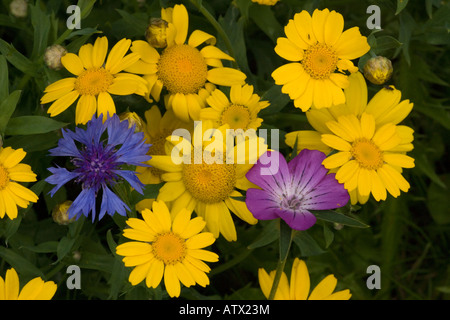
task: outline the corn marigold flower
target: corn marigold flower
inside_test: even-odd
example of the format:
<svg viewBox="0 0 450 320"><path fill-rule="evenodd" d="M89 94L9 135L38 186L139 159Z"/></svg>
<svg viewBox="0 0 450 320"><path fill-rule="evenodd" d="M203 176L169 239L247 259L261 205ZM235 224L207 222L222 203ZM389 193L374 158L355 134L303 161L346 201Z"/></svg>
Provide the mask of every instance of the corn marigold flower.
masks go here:
<svg viewBox="0 0 450 320"><path fill-rule="evenodd" d="M276 69L272 74L276 84L282 86L282 92L288 94L293 101L295 106L303 111L308 111L312 107L317 108L326 108L345 103L345 96L342 90L349 85L347 72L353 73L359 70L351 61L365 54L370 48L367 42L367 38L361 35L358 27L353 27L343 32L344 22L342 15L334 11L316 9L311 16L306 10L294 15L285 28L286 37L278 38L275 50L278 55L290 62Z"/></svg>
<svg viewBox="0 0 450 320"><path fill-rule="evenodd" d="M144 140L144 133L135 131L134 126L130 128L127 120L120 122L119 117L115 114L103 122L102 115L98 118L93 117L87 124L86 130L77 127L75 131L63 130L63 136L59 141L57 147L50 150L50 155L55 156L70 157L75 170L70 171L62 167L53 167L48 169L52 174L45 181L56 186L50 192L51 197L65 184L72 180L80 184L82 189L80 193L68 209L68 218L78 217L82 214L87 217L91 212L93 222L96 215L96 198L101 188L102 192L102 200L98 218L100 219L107 213L112 216L116 212L124 216L129 208L110 188L121 180L128 182L134 190L142 194L142 184L137 177L135 172L123 167L128 166L137 166L150 159L147 154L149 147ZM102 139L106 130L107 138Z"/></svg>
<svg viewBox="0 0 450 320"><path fill-rule="evenodd" d="M132 285L136 285L145 280L147 287L157 288L164 277L164 286L170 297L179 297L181 290L180 281L186 288L197 284L203 287L209 284L209 279L206 274L210 271L209 266L203 262L218 262L217 254L204 249L215 242L214 236L209 232L202 232L206 223L201 217L191 218L191 212L185 209L176 212L170 211L163 201L153 201L152 210L144 209L141 213L143 219L129 218L126 222L129 227L124 229L123 236L134 241L128 241L117 246L115 251L119 256L124 256L123 261L126 267L134 267L129 276L129 280Z"/></svg>
<svg viewBox="0 0 450 320"><path fill-rule="evenodd" d="M26 152L21 148L16 150L10 147L4 148L0 147L0 218L4 218L5 214L11 219L15 219L18 214L18 207L25 208L29 205L30 202L37 203L38 197L34 192L18 183L16 182L33 182L37 180L36 175L32 170L30 166L20 162L26 157Z"/></svg>
<svg viewBox="0 0 450 320"><path fill-rule="evenodd" d="M207 99L207 102L210 107L205 108L200 111L200 120L212 120L217 127L228 124L230 128L234 130L239 129L245 130L259 128L263 120L258 117L258 113L269 105L269 101L261 101L259 95L253 93L253 86L246 84L244 85L232 85L230 91L230 100L220 89L215 89Z"/></svg>
<svg viewBox="0 0 450 320"><path fill-rule="evenodd" d="M286 135L286 143L292 147L298 141L297 150L307 148L320 150L328 154L334 150L335 154L330 154L323 162L325 167L336 173L336 179L343 184L350 194L352 204L366 203L372 193L376 201L385 200L388 192L395 197L399 196L401 191L407 192L411 186L402 175L402 168L414 168L414 159L405 154L413 149L413 128L398 124L404 120L413 108L413 104L408 100L401 101L401 92L392 86L382 89L367 102L367 86L363 76L359 72L349 77L351 85L345 90L346 98L346 103L332 108L319 110L311 110L306 113L308 121L315 130L310 130L291 132Z"/></svg>
<svg viewBox="0 0 450 320"><path fill-rule="evenodd" d="M253 216L244 202L234 199L244 196L237 189L245 190L254 185L248 181L245 175L254 164L261 154L268 150L264 140L255 134L241 139L236 137L236 143L231 144L227 137L229 127L225 125L214 129L212 121L204 121L199 125L195 126L191 141L180 136L172 135L170 139L174 145L171 155L159 156L154 156L146 163L164 171L160 178L166 183L160 189L157 199L170 202L175 212L182 208L186 208L191 211L195 210L197 214L205 219L208 230L217 238L221 233L227 241L235 241L237 237L236 229L230 211L249 224L256 224L257 220ZM172 157L172 153L180 153L183 160L178 163ZM200 139L201 143L195 143Z"/></svg>
<svg viewBox="0 0 450 320"><path fill-rule="evenodd" d="M316 216L310 211L319 210L332 210L346 205L349 200L349 195L342 184L338 183L333 173L329 174L327 169L321 164L327 155L319 151L304 149L288 163L282 154L277 151L267 151L249 171L246 175L247 179L260 188L248 188L246 195L246 205L255 218L262 220L282 219L294 230L307 230L316 223Z"/></svg>
<svg viewBox="0 0 450 320"><path fill-rule="evenodd" d="M175 116L172 110L166 110L164 114L162 115L160 110L157 105L153 105L150 109L145 112L145 122L143 126L143 131L145 136L146 142L151 145L148 152L150 156L170 154L170 149L171 144L166 139L171 136L176 129L184 129L192 131L193 127L193 123L185 123ZM139 166L135 169L139 174L138 176L141 182L145 184L158 184L162 182L161 178L162 170L152 166Z"/></svg>
<svg viewBox="0 0 450 320"><path fill-rule="evenodd" d="M221 59L233 61L233 58L215 46L216 41L215 37L200 30L194 30L187 40L189 21L188 13L184 5L176 5L172 8L162 9L161 18L169 23L166 29L167 47L160 53L147 42L140 40L134 41L131 47L132 51L138 53L141 57L139 61L129 67L126 71L142 75L147 81L148 91L147 100L154 99L159 102L161 93L164 87L168 92L166 107L173 110L175 115L185 122L192 120L198 120L200 111L205 105L205 100L216 85L230 86L234 84L243 84L247 76L239 70L223 66ZM199 45L208 44L199 49Z"/></svg>
<svg viewBox="0 0 450 320"><path fill-rule="evenodd" d="M46 87L44 95L41 99L41 104L52 103L47 111L53 118L64 111L78 99L75 117L76 124L86 124L96 112L97 116L103 115L104 119L115 114L116 110L114 101L111 95L126 95L137 94L142 96L146 93L147 89L145 80L134 74L121 72L141 57L136 53L126 54L131 44L131 39L121 39L111 50L106 59L108 48L108 39L104 37L98 37L94 44L86 44L81 47L78 54L68 53L61 57L61 62L64 67L75 76L59 80Z"/></svg>
<svg viewBox="0 0 450 320"><path fill-rule="evenodd" d="M53 297L57 289L57 285L52 281L44 281L41 277L37 277L31 280L27 283L20 289L19 277L15 269L12 268L6 271L5 280L0 276L0 300L51 300Z"/></svg>
<svg viewBox="0 0 450 320"><path fill-rule="evenodd" d="M287 274L283 272L276 292L273 300L348 300L352 297L349 289L338 291L333 293L337 285L337 280L335 276L331 274L322 279L316 287L310 292L310 287L311 285L309 273L305 261L295 258L291 269L290 282L288 279ZM260 287L265 297L268 298L274 281L276 271L271 271L269 275L262 267L258 271L258 276Z"/></svg>

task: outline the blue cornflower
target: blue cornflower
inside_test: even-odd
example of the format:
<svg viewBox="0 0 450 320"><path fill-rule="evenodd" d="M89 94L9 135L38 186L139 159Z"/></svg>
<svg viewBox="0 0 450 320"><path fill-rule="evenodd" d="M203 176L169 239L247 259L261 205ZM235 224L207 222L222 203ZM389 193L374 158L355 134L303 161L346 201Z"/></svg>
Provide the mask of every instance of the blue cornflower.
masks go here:
<svg viewBox="0 0 450 320"><path fill-rule="evenodd" d="M75 131L62 130L63 137L59 140L57 147L50 150L50 155L57 156L70 157L74 167L72 171L59 167L47 168L52 174L45 181L56 186L49 192L52 197L59 188L71 180L81 184L82 190L68 210L69 218L78 217L82 214L87 217L91 211L93 222L96 215L96 198L100 189L102 189L102 199L98 218L100 219L107 213L112 216L116 212L124 216L129 208L110 188L120 180L125 180L137 191L142 194L143 185L139 180L134 171L126 170L124 166L145 166L144 162L151 158L147 153L151 145L145 143L143 132L135 132L134 126L130 128L127 120L120 121L118 116L115 114L104 122L101 115L98 119L94 117L87 124L86 129L76 128ZM76 142L82 146L77 147Z"/></svg>

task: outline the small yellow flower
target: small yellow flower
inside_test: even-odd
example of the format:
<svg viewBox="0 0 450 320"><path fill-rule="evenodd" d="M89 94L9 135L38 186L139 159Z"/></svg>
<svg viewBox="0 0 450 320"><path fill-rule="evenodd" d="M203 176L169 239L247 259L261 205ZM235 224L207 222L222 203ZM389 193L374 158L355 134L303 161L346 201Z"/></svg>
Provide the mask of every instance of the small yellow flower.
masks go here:
<svg viewBox="0 0 450 320"><path fill-rule="evenodd" d="M380 85L384 83L390 79L392 75L393 71L393 67L391 61L385 57L380 56L376 56L368 60L364 66L364 75L372 84Z"/></svg>
<svg viewBox="0 0 450 320"><path fill-rule="evenodd" d="M4 148L0 148L0 218L4 218L5 214L11 219L15 219L18 215L18 211L17 207L26 208L30 202L37 202L38 198L34 192L18 183L16 182L32 182L36 181L36 174L33 173L30 166L26 164L20 163L26 155L26 152L21 149L16 150L9 147Z"/></svg>
<svg viewBox="0 0 450 320"><path fill-rule="evenodd" d="M286 274L283 272L276 292L274 298L276 300L348 300L352 297L350 291L347 289L333 293L337 284L337 280L334 275L331 274L326 277L310 292L310 279L307 267L304 261L296 258L293 263L291 272L290 283L289 282ZM269 275L264 269L260 268L258 272L259 283L262 291L266 298L269 298L269 296L275 276L276 271L272 271Z"/></svg>
<svg viewBox="0 0 450 320"><path fill-rule="evenodd" d="M232 130L240 129L245 130L252 129L256 130L261 124L263 120L258 117L258 113L269 105L269 101L261 101L259 96L253 93L253 86L246 84L244 86L238 85L231 86L230 93L230 100L220 89L215 89L207 99L207 102L210 107L202 109L200 113L200 120L210 120L214 121L217 127L227 124Z"/></svg>
<svg viewBox="0 0 450 320"><path fill-rule="evenodd" d="M278 38L275 50L278 55L290 62L276 69L272 74L276 84L282 86L282 92L288 94L293 101L295 106L303 111L309 110L312 106L316 108L326 108L345 103L345 97L342 89L348 87L348 77L345 72L355 73L359 69L350 61L365 54L370 48L367 42L367 38L361 35L358 27L351 28L343 32L344 22L342 15L334 11L316 9L311 16L306 10L294 15L285 28L286 37Z"/></svg>
<svg viewBox="0 0 450 320"><path fill-rule="evenodd" d="M207 98L216 85L230 86L234 84L243 84L247 76L239 70L223 66L222 60L234 60L233 58L219 49L215 45L216 41L215 37L197 29L187 38L188 34L189 18L188 13L184 5L176 5L172 8L162 9L161 18L167 22L166 34L167 46L161 53L145 41L137 40L133 42L131 50L140 54L141 59L125 70L138 74L142 74L147 83L148 89L148 101L152 98L159 102L163 88L167 89L166 107L173 110L174 114L183 121L198 120L200 111L205 106ZM199 46L206 44L200 50Z"/></svg>
<svg viewBox="0 0 450 320"><path fill-rule="evenodd" d="M59 80L46 87L44 95L41 99L41 104L52 103L47 112L53 117L63 112L78 99L75 118L76 124L84 124L91 120L94 113L98 116L102 114L104 119L116 113L115 104L111 95L128 95L133 94L144 95L147 91L145 80L134 74L121 72L141 57L136 53L126 54L131 44L131 39L121 39L111 50L107 58L108 42L106 37L96 38L94 45L86 44L81 47L78 54L68 53L61 58L62 65L75 76Z"/></svg>
<svg viewBox="0 0 450 320"><path fill-rule="evenodd" d="M57 289L57 285L53 281L49 281L45 282L39 276L31 280L20 290L19 278L17 273L14 268L10 268L12 269L7 270L5 278L0 277L0 300L51 300L53 297Z"/></svg>
<svg viewBox="0 0 450 320"><path fill-rule="evenodd" d="M116 254L124 256L123 261L126 267L134 267L129 276L129 280L132 285L136 285L145 280L147 287L157 288L163 277L165 288L171 297L179 297L181 290L180 281L184 286L189 287L197 284L203 287L209 284L209 279L206 274L211 270L203 261L218 262L218 255L204 249L214 243L215 239L211 233L202 231L206 224L202 218L198 217L191 219L191 213L184 209L178 212L170 212L165 203L160 201L154 201L151 210L145 208L141 213L143 219L129 218L126 222L130 228L125 228L123 233L124 237L132 240L116 246Z"/></svg>
<svg viewBox="0 0 450 320"><path fill-rule="evenodd" d="M146 39L149 44L155 48L163 48L167 46L167 29L168 25L167 21L157 18L152 18L148 27L145 34Z"/></svg>

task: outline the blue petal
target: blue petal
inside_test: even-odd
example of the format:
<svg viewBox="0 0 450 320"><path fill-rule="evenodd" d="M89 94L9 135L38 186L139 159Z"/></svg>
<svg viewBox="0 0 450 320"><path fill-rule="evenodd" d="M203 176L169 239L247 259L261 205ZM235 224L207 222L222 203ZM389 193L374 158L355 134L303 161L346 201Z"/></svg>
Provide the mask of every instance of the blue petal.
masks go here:
<svg viewBox="0 0 450 320"><path fill-rule="evenodd" d="M96 213L96 208L95 210L96 203L95 198L96 200L96 194L94 189L90 188L87 188L82 190L75 200L73 202L71 206L69 207L68 212L69 219L76 216L78 220L78 217L82 214L87 217L92 210L92 221L94 221Z"/></svg>
<svg viewBox="0 0 450 320"><path fill-rule="evenodd" d="M125 179L135 190L142 194L143 194L143 192L142 188L144 185L138 178L135 172L127 170L114 170L113 172L118 175Z"/></svg>
<svg viewBox="0 0 450 320"><path fill-rule="evenodd" d="M99 221L103 217L106 212L111 216L116 212L123 216L126 216L126 210L130 210L128 206L113 192L105 185L102 186L103 192L102 201L99 216Z"/></svg>
<svg viewBox="0 0 450 320"><path fill-rule="evenodd" d="M52 167L47 169L54 174L45 179L45 181L51 184L56 185L50 192L51 197L65 184L69 181L78 177L80 173L72 172L71 172L64 168L57 167L57 168Z"/></svg>

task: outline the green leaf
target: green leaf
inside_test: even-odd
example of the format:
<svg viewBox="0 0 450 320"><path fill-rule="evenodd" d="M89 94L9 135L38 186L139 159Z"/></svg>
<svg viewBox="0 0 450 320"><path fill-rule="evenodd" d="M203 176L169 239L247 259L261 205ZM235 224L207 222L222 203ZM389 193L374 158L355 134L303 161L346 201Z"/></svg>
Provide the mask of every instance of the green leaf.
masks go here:
<svg viewBox="0 0 450 320"><path fill-rule="evenodd" d="M272 220L264 227L259 235L248 247L248 249L254 249L262 247L267 245L273 242L278 239L279 235L277 226L277 222L276 220Z"/></svg>
<svg viewBox="0 0 450 320"><path fill-rule="evenodd" d="M39 5L38 1L36 6L30 4L29 9L30 7L31 23L34 29L34 33L33 48L31 56L34 57L38 57L43 55L46 49L48 43L48 39L50 28L50 20L44 11L42 11Z"/></svg>
<svg viewBox="0 0 450 320"><path fill-rule="evenodd" d="M325 252L316 241L308 232L309 231L298 231L293 239L293 240L300 250L302 256L305 257L317 255L321 254Z"/></svg>
<svg viewBox="0 0 450 320"><path fill-rule="evenodd" d="M20 276L29 277L44 277L42 271L33 264L33 263L26 259L21 255L12 250L12 249L0 246L0 257L4 259L9 265L15 269Z"/></svg>
<svg viewBox="0 0 450 320"><path fill-rule="evenodd" d="M407 5L408 4L408 0L397 0L397 8L395 14L396 15L398 15Z"/></svg>
<svg viewBox="0 0 450 320"><path fill-rule="evenodd" d="M436 183L432 182L428 188L427 193L427 201L426 203L429 211L434 220L438 224L450 224L450 216L449 211L450 203L449 192L448 188L444 188ZM450 174L446 174L440 177L445 185L450 185Z"/></svg>
<svg viewBox="0 0 450 320"><path fill-rule="evenodd" d="M1 69L0 76L0 101L2 101L8 97L9 93L9 83L8 70L8 66L5 57L2 55L0 55L0 71Z"/></svg>
<svg viewBox="0 0 450 320"><path fill-rule="evenodd" d="M371 48L377 55L381 55L385 54L386 51L399 48L402 46L402 43L400 42L395 38L391 36L381 36L377 38L376 39L376 44Z"/></svg>
<svg viewBox="0 0 450 320"><path fill-rule="evenodd" d="M278 37L283 36L283 28L276 18L275 18L273 10L270 6L258 5L253 5L249 11L249 16L260 29L275 43L276 43Z"/></svg>
<svg viewBox="0 0 450 320"><path fill-rule="evenodd" d="M25 245L21 247L32 252L39 253L53 253L57 251L58 243L58 241L46 241L48 242L43 242L38 244L34 246Z"/></svg>
<svg viewBox="0 0 450 320"><path fill-rule="evenodd" d="M315 215L317 219L319 219L330 222L344 225L352 227L365 228L369 227L368 225L356 219L340 213L334 211L328 210L324 211L314 211L314 215Z"/></svg>
<svg viewBox="0 0 450 320"><path fill-rule="evenodd" d="M28 135L41 134L51 132L60 129L69 124L60 122L53 119L42 116L21 116L19 117L11 118L8 123L5 133L7 135Z"/></svg>
<svg viewBox="0 0 450 320"><path fill-rule="evenodd" d="M11 64L24 73L34 76L38 75L36 71L37 70L36 66L26 57L15 49L13 46L2 39L0 39L0 52Z"/></svg>
<svg viewBox="0 0 450 320"><path fill-rule="evenodd" d="M327 248L330 246L334 239L334 232L325 224L323 224L323 231L325 242L325 248Z"/></svg>
<svg viewBox="0 0 450 320"><path fill-rule="evenodd" d="M294 234L293 229L283 221L285 220L279 219L280 226L279 247L279 256L280 261L285 261L289 252L292 241L293 235Z"/></svg>
<svg viewBox="0 0 450 320"><path fill-rule="evenodd" d="M270 105L264 109L259 113L259 116L266 116L271 114L275 114L281 111L290 101L289 95L285 94L281 92L281 86L277 85L273 85L270 89L265 92L261 97L261 101L269 101Z"/></svg>
<svg viewBox="0 0 450 320"><path fill-rule="evenodd" d="M75 243L76 238L63 237L59 242L57 246L57 254L58 260L57 262L61 261L65 256L71 252L72 248Z"/></svg>
<svg viewBox="0 0 450 320"><path fill-rule="evenodd" d="M6 126L11 116L15 110L21 94L21 90L17 90L13 92L7 97L7 98L0 103L0 133L2 134L5 132Z"/></svg>

